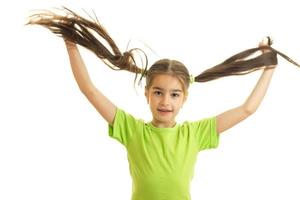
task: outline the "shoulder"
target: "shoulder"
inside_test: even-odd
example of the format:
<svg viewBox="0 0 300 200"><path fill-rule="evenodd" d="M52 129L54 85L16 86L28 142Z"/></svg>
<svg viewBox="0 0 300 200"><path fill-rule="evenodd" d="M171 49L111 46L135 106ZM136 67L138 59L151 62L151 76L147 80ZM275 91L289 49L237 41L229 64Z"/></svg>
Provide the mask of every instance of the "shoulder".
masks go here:
<svg viewBox="0 0 300 200"><path fill-rule="evenodd" d="M216 120L216 116L211 116L209 117L205 117L198 120L190 121L184 121L181 126L196 126L203 125L217 121Z"/></svg>
<svg viewBox="0 0 300 200"><path fill-rule="evenodd" d="M121 108L117 107L117 109L115 119L119 121L122 121L126 123L134 123L132 124L140 123L144 124L144 120L139 118L138 118L134 115L129 112L128 112Z"/></svg>

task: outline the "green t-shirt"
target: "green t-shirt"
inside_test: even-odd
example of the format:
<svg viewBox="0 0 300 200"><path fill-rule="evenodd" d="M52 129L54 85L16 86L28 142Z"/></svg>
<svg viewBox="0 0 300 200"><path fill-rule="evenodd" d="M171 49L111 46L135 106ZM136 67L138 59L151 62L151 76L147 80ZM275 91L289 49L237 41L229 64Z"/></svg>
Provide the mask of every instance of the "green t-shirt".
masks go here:
<svg viewBox="0 0 300 200"><path fill-rule="evenodd" d="M149 122L147 123L142 120L134 118L133 116L118 108L113 124L109 126L109 135L120 142L126 147L129 164L130 172L132 179L132 196L131 200L190 200L190 183L193 177L195 164L198 152L205 149L214 148L218 147L219 135L216 130L216 117L207 118L192 122L185 122L181 124L177 124L172 128L159 128L155 127Z"/></svg>

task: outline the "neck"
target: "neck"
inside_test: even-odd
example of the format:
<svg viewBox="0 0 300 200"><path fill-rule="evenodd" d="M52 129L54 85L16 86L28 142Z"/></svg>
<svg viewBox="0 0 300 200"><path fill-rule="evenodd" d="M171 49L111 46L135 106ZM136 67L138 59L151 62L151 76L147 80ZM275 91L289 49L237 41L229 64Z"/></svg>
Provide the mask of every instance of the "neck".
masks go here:
<svg viewBox="0 0 300 200"><path fill-rule="evenodd" d="M152 125L158 128L171 128L175 127L176 123L175 121L165 122L160 122L153 119L151 122Z"/></svg>

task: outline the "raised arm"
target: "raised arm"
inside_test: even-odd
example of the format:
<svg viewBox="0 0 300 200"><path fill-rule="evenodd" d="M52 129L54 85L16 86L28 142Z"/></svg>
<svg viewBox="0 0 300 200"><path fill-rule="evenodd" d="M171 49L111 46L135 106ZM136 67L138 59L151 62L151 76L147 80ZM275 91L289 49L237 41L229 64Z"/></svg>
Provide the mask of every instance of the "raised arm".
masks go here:
<svg viewBox="0 0 300 200"><path fill-rule="evenodd" d="M271 65L264 69L262 74L260 78L252 92L246 101L243 106L249 113L253 113L257 110L263 99L269 86L275 68L276 67Z"/></svg>
<svg viewBox="0 0 300 200"><path fill-rule="evenodd" d="M77 45L73 43L66 41L65 42L66 46L69 57L70 63L74 77L78 85L81 92L86 96L89 101L96 109L105 120L110 124L112 124L115 116L116 110L116 106L96 88L93 84L90 78L87 70L83 60L79 52Z"/></svg>
<svg viewBox="0 0 300 200"><path fill-rule="evenodd" d="M232 127L240 122L245 119L256 111L261 103L265 95L270 83L274 70L276 66L274 65L269 65L271 66L266 66L266 68L264 69L262 74L252 92L245 102L245 103L240 106L236 107L218 115L217 116L217 131L219 134ZM266 40L259 44L262 45L266 45Z"/></svg>

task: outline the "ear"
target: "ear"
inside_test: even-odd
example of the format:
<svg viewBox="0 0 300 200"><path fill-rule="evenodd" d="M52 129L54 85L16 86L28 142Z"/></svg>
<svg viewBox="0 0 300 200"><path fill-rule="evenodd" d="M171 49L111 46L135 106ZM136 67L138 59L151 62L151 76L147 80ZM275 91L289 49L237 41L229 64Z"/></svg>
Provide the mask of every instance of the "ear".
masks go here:
<svg viewBox="0 0 300 200"><path fill-rule="evenodd" d="M188 91L187 94L184 95L184 97L183 102L181 107L183 107L183 106L186 101L188 97Z"/></svg>
<svg viewBox="0 0 300 200"><path fill-rule="evenodd" d="M149 97L148 99L149 95L149 92L147 88L145 86L145 94L144 92L148 105L149 103Z"/></svg>
<svg viewBox="0 0 300 200"><path fill-rule="evenodd" d="M186 93L184 97L184 103L187 99L189 94L187 90Z"/></svg>

